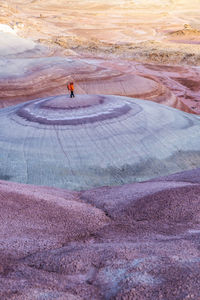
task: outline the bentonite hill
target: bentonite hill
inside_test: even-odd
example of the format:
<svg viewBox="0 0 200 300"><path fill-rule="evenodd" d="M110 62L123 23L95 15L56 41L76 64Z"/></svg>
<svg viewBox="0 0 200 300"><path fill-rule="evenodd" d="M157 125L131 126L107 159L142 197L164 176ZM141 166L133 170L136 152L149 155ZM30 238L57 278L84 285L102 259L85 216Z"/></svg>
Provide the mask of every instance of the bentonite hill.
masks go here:
<svg viewBox="0 0 200 300"><path fill-rule="evenodd" d="M42 187L18 184L4 181L0 181L0 203L1 207L0 232L1 257L0 262L0 295L1 299L112 299L199 299L200 285L199 235L200 231L199 221L200 217L199 201L200 201L199 169L146 182L126 185L118 187L104 187L82 192L71 192L48 187Z"/></svg>
<svg viewBox="0 0 200 300"><path fill-rule="evenodd" d="M200 300L200 104L200 1L170 0L76 0L72 1L66 0L2 0L0 4L0 300ZM70 99L67 84L74 81L75 98Z"/></svg>
<svg viewBox="0 0 200 300"><path fill-rule="evenodd" d="M0 177L4 179L26 183L59 187L78 190L99 186L105 186L117 185L150 179L160 175L165 175L183 170L187 170L200 165L200 117L195 115L182 112L150 101L138 100L126 97L99 95L77 95L75 99L70 101L65 94L46 98L39 99L0 110L1 126L1 138L0 142L1 152L0 163L1 161Z"/></svg>

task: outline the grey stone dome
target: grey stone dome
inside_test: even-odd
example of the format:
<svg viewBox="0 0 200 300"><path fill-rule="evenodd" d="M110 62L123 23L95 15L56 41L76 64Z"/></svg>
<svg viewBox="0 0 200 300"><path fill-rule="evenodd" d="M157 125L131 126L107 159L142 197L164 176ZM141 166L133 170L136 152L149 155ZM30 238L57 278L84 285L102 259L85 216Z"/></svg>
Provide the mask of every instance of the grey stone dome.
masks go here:
<svg viewBox="0 0 200 300"><path fill-rule="evenodd" d="M153 102L117 96L93 95L78 95L75 99L71 99L64 95L39 99L3 109L0 112L1 129L0 134L0 178L18 182L59 187L78 190L99 186L119 185L136 181L141 181L167 174L194 168L200 166L200 120L198 116L182 112Z"/></svg>

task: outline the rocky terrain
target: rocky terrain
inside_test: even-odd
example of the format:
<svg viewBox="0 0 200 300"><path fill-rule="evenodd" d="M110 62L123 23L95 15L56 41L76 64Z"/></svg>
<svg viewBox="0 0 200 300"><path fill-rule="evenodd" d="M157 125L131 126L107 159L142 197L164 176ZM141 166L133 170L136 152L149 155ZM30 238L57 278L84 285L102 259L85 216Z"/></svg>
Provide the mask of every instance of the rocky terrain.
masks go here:
<svg viewBox="0 0 200 300"><path fill-rule="evenodd" d="M160 300L200 300L199 246L200 228L200 142L200 66L200 0L187 1L183 0L79 0L73 1L67 0L1 0L0 5L0 233L0 300L7 300ZM75 84L75 98L70 99L66 84L72 80Z"/></svg>
<svg viewBox="0 0 200 300"><path fill-rule="evenodd" d="M145 180L155 177L193 168L200 164L200 117L192 114L185 113L169 107L149 101L118 96L98 95L76 95L75 100L71 100L65 95L59 95L35 100L0 110L1 126L1 138L0 143L1 151L0 164L0 178L18 182L52 186L78 190L104 185L109 186Z"/></svg>
<svg viewBox="0 0 200 300"><path fill-rule="evenodd" d="M115 55L135 60L160 63L188 63L192 65L198 65L200 60L198 42L194 44L193 39L200 28L199 21L199 0L195 0L191 2L185 0L147 1L120 0L116 1L95 1L87 0L74 2L61 0L56 1L22 1L12 0L8 1L2 0L1 5L1 22L11 25L14 28L24 37L42 41L48 44L58 44L64 47L82 55L84 53L95 55ZM183 45L174 42L174 33L190 28L190 34Z"/></svg>
<svg viewBox="0 0 200 300"><path fill-rule="evenodd" d="M14 104L43 96L54 95L67 92L65 84L69 77L77 81L77 93L108 94L131 96L154 101L172 106L188 112L200 113L199 98L200 89L199 84L200 73L199 60L200 46L198 41L200 26L198 22L199 18L198 0L191 2L183 1L162 1L162 5L157 1L115 1L110 3L93 1L76 1L75 6L72 2L54 1L14 1L1 1L0 36L1 45L0 50L0 107ZM133 75L142 76L142 80L149 79L154 81L154 89L151 82L147 92L147 81L145 81L144 91L140 87L143 82ZM76 65L69 67L65 62L67 57L76 60ZM99 67L103 69L101 75L95 71ZM83 67L83 61L88 64L88 71ZM93 83L91 79L98 81L98 87ZM77 67L81 69L77 74ZM104 24L102 30L100 24Z"/></svg>

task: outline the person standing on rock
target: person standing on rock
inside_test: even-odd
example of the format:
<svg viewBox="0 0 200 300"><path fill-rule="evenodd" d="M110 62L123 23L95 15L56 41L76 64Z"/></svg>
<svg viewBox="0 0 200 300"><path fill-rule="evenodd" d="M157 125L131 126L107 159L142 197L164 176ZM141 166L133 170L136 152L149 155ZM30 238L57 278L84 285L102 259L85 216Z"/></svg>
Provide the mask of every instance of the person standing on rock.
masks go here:
<svg viewBox="0 0 200 300"><path fill-rule="evenodd" d="M70 98L75 97L74 92L74 84L75 83L71 82L67 85L69 92L70 90Z"/></svg>

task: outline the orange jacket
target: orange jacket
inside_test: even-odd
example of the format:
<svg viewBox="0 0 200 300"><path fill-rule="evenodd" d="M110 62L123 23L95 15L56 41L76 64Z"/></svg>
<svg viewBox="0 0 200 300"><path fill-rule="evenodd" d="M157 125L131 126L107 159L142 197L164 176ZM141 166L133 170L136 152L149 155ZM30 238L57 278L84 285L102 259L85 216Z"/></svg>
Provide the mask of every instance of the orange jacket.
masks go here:
<svg viewBox="0 0 200 300"><path fill-rule="evenodd" d="M68 90L73 91L74 91L74 84L68 84Z"/></svg>

